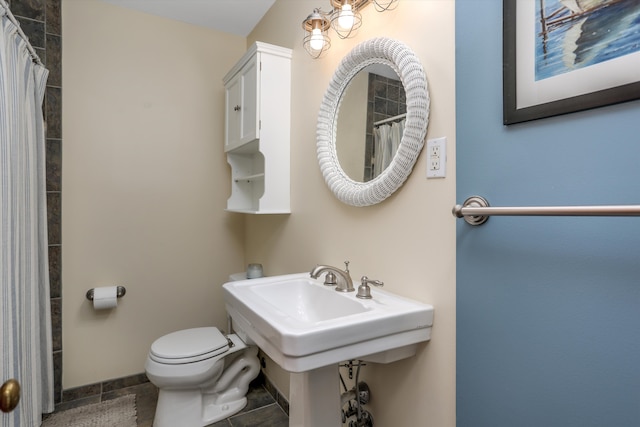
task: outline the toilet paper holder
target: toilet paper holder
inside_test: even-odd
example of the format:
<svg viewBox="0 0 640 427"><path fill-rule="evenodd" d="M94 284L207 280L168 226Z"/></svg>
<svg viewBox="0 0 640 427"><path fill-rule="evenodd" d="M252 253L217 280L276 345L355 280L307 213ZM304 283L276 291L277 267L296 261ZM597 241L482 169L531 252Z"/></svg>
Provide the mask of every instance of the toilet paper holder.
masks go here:
<svg viewBox="0 0 640 427"><path fill-rule="evenodd" d="M123 286L117 286L117 298L119 298L123 297L126 293L126 288ZM86 297L89 301L93 301L94 297L94 288L90 289L86 292Z"/></svg>

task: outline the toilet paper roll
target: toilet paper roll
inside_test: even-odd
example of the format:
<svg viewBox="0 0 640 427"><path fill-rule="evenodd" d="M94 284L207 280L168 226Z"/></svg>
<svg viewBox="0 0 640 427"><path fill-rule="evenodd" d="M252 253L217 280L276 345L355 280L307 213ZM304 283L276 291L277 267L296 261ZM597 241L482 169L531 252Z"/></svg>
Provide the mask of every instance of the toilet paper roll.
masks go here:
<svg viewBox="0 0 640 427"><path fill-rule="evenodd" d="M111 286L107 287L98 287L94 289L93 306L95 310L109 309L117 307L117 286Z"/></svg>

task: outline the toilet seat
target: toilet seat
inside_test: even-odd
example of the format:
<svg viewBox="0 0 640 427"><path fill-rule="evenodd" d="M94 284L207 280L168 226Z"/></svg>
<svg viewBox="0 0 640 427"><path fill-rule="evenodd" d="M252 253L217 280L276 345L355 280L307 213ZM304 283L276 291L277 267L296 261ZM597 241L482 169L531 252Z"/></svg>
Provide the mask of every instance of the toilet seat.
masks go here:
<svg viewBox="0 0 640 427"><path fill-rule="evenodd" d="M174 365L192 363L209 359L227 352L229 348L229 343L226 337L215 327L204 327L177 331L166 335L158 339L152 344L149 357L158 363Z"/></svg>

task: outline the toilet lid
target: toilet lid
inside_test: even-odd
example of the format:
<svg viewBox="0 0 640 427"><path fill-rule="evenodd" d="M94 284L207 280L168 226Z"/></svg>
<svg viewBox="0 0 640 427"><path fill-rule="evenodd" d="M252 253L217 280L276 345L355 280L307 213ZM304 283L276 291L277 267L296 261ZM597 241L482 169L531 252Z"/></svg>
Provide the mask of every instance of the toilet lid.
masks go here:
<svg viewBox="0 0 640 427"><path fill-rule="evenodd" d="M204 360L225 353L229 347L228 341L216 327L203 327L177 331L166 335L158 339L152 344L150 352L151 358L161 363L174 364L189 363Z"/></svg>

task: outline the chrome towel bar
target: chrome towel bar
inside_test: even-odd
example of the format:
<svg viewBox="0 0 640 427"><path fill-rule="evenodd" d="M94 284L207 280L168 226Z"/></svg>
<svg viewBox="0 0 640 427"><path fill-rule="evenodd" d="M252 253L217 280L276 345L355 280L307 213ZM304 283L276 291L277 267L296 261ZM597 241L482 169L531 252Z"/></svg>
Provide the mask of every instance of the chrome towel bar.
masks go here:
<svg viewBox="0 0 640 427"><path fill-rule="evenodd" d="M561 206L555 207L543 206L521 207L491 207L486 199L480 196L473 196L466 199L463 205L455 205L452 211L453 215L458 218L462 218L471 225L481 225L485 223L490 216L598 216L640 216L640 205L621 205L599 206Z"/></svg>

